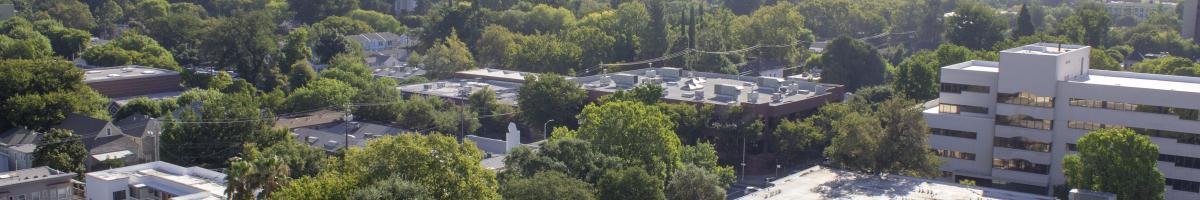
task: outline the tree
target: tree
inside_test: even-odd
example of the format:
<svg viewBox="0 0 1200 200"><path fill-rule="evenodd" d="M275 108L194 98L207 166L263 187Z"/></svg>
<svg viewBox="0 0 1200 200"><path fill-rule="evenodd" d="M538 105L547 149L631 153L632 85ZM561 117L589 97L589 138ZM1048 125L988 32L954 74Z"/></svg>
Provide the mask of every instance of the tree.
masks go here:
<svg viewBox="0 0 1200 200"><path fill-rule="evenodd" d="M1120 199L1163 199L1164 187L1164 175L1157 169L1157 162L1159 155L1158 145L1152 143L1149 137L1140 135L1129 129L1105 129L1094 131L1081 137L1078 141L1076 146L1080 153L1065 156L1063 162L1063 169L1069 186L1077 188L1114 193Z"/></svg>
<svg viewBox="0 0 1200 200"><path fill-rule="evenodd" d="M364 148L350 148L345 154L346 158L315 176L303 178L293 181L271 195L270 199L343 199L350 196L355 188L363 188L380 182L407 181L420 187L420 193L426 194L433 199L500 199L494 173L478 165L485 155L470 142L460 144L452 137L436 133L428 135L406 134L395 136L387 136L369 141Z"/></svg>
<svg viewBox="0 0 1200 200"><path fill-rule="evenodd" d="M599 199L650 200L662 200L666 199L663 189L663 180L657 176L655 176L638 167L629 167L625 168L607 170L597 185L600 192L598 195Z"/></svg>
<svg viewBox="0 0 1200 200"><path fill-rule="evenodd" d="M433 120L436 130L445 133L458 133L455 135L464 136L473 133L481 126L478 114L462 106L450 106L444 110L433 113Z"/></svg>
<svg viewBox="0 0 1200 200"><path fill-rule="evenodd" d="M579 87L578 83L570 81L559 75L552 74L547 74L529 75L525 76L525 85L518 92L518 107L522 113L526 123L534 124L539 123L545 123L550 120L554 120L555 124L571 126L575 125L575 115L581 111L587 97L587 93Z"/></svg>
<svg viewBox="0 0 1200 200"><path fill-rule="evenodd" d="M1112 56L1108 55L1105 49L1095 48L1090 51L1089 59L1091 60L1088 66L1092 69L1097 69L1117 71L1122 71L1122 66Z"/></svg>
<svg viewBox="0 0 1200 200"><path fill-rule="evenodd" d="M49 40L53 51L57 55L64 58L73 59L80 52L87 48L90 42L91 34L84 30L69 28L64 27L56 21L44 20L37 21L36 29Z"/></svg>
<svg viewBox="0 0 1200 200"><path fill-rule="evenodd" d="M514 68L517 53L521 51L517 41L521 39L521 35L510 32L507 28L497 25L488 25L484 30L480 38L475 44L478 54L478 60L479 66L487 68Z"/></svg>
<svg viewBox="0 0 1200 200"><path fill-rule="evenodd" d="M921 51L907 58L897 66L897 72L892 84L894 90L913 98L920 100L934 99L938 96L939 84L937 74L937 70L941 67L937 61L935 53L927 51Z"/></svg>
<svg viewBox="0 0 1200 200"><path fill-rule="evenodd" d="M426 190L423 186L417 184L397 177L393 177L369 185L363 188L354 189L353 191L348 199L371 200L405 199L416 200L433 200L434 198Z"/></svg>
<svg viewBox="0 0 1200 200"><path fill-rule="evenodd" d="M976 3L961 3L954 12L955 14L947 18L945 23L947 28L945 39L954 44L963 46L972 49L981 50L991 48L996 43L1004 40L1003 34L1007 27L1007 23L1004 19L997 16L992 8Z"/></svg>
<svg viewBox="0 0 1200 200"><path fill-rule="evenodd" d="M1029 12L1026 4L1022 4L1021 8L1018 14L1017 24L1016 28L1012 32L1012 38L1018 38L1032 35L1036 32L1036 28L1033 21L1033 18Z"/></svg>
<svg viewBox="0 0 1200 200"><path fill-rule="evenodd" d="M880 150L876 156L877 162L882 163L884 172L917 176L922 177L934 177L938 175L939 158L929 151L930 147L927 140L929 130L916 102L900 97L895 97L879 104L877 114L884 126L884 132L879 146Z"/></svg>
<svg viewBox="0 0 1200 200"><path fill-rule="evenodd" d="M467 47L455 34L451 34L451 36L441 40L438 40L436 44L426 52L425 56L422 60L427 67L426 68L430 73L429 75L433 77L445 77L450 75L455 72L472 69L476 67L474 59L471 53Z"/></svg>
<svg viewBox="0 0 1200 200"><path fill-rule="evenodd" d="M648 173L657 177L665 177L680 164L679 156L681 143L673 131L674 125L667 116L653 106L635 102L622 101L604 103L603 105L587 105L579 115L580 127L577 131L580 138L590 142L603 153L624 159L634 166L640 166Z"/></svg>
<svg viewBox="0 0 1200 200"><path fill-rule="evenodd" d="M669 116L676 126L674 131L678 136L683 144L693 145L698 143L703 136L705 131L709 126L713 119L713 115L715 111L715 106L709 105L705 105L697 107L696 105L681 103L660 103L656 106L661 109L663 113Z"/></svg>
<svg viewBox="0 0 1200 200"><path fill-rule="evenodd" d="M57 21L64 23L65 26L70 28L77 29L89 30L96 26L95 22L87 4L73 0L46 0L44 1L35 1L35 8L40 11L44 11Z"/></svg>
<svg viewBox="0 0 1200 200"><path fill-rule="evenodd" d="M1057 34L1064 35L1076 42L1083 43L1092 46L1106 46L1105 40L1108 38L1108 34L1112 21L1111 17L1106 7L1098 3L1085 3L1081 4L1074 14L1068 17L1055 26Z"/></svg>
<svg viewBox="0 0 1200 200"><path fill-rule="evenodd" d="M23 126L38 130L43 130L59 123L70 113L77 113L100 119L109 119L107 108L109 100L83 84L83 71L69 62L58 60L40 60L0 60L0 76L7 77L0 80L0 109L4 114L1 118L5 122L1 127L11 126L18 127Z"/></svg>
<svg viewBox="0 0 1200 200"><path fill-rule="evenodd" d="M613 48L616 42L616 38L607 34L598 28L590 27L578 27L569 30L560 36L563 42L577 44L580 48L581 52L579 60L579 66L594 66L608 60L612 54Z"/></svg>
<svg viewBox="0 0 1200 200"><path fill-rule="evenodd" d="M725 189L720 184L719 177L693 165L688 165L675 172L667 184L666 191L666 195L667 199L678 200L715 200L726 199Z"/></svg>
<svg viewBox="0 0 1200 200"><path fill-rule="evenodd" d="M291 67L291 73L288 78L290 88L300 88L302 87L311 81L317 79L317 73L313 69L311 65L308 61L302 60L297 60Z"/></svg>
<svg viewBox="0 0 1200 200"><path fill-rule="evenodd" d="M116 24L124 17L124 12L122 7L113 0L105 0L99 8L96 8L95 16L97 24L95 31L96 35L107 38L111 38L115 33L117 28Z"/></svg>
<svg viewBox="0 0 1200 200"><path fill-rule="evenodd" d="M825 149L824 154L827 157L836 165L843 168L851 170L872 173L878 173L880 172L877 168L879 162L875 160L879 150L879 146L882 142L877 135L885 131L878 125L881 122L873 116L867 116L857 113L851 113L833 122L833 130L837 134L833 136L830 146Z"/></svg>
<svg viewBox="0 0 1200 200"><path fill-rule="evenodd" d="M34 30L33 26L29 21L19 17L13 17L0 24L0 58L5 59L32 59L47 58L53 55L51 44L48 38Z"/></svg>
<svg viewBox="0 0 1200 200"><path fill-rule="evenodd" d="M83 59L92 65L105 66L139 65L175 71L181 71L182 69L169 51L159 45L157 41L149 37L133 33L125 34L103 45L86 49L82 55Z"/></svg>
<svg viewBox="0 0 1200 200"><path fill-rule="evenodd" d="M216 168L228 166L228 158L234 157L240 153L243 145L251 138L256 138L260 135L268 133L270 122L262 119L264 114L259 108L258 102L248 93L224 93L214 90L201 90L195 89L184 93L176 99L182 110L178 117L170 120L165 120L160 148L164 161L189 166L197 165L203 167ZM228 123L180 123L195 121L231 121Z"/></svg>
<svg viewBox="0 0 1200 200"><path fill-rule="evenodd" d="M340 16L358 8L359 4L359 0L286 0L290 11L297 13L296 20L306 23L310 23L319 21L331 16Z"/></svg>
<svg viewBox="0 0 1200 200"><path fill-rule="evenodd" d="M34 151L34 155L33 166L47 166L54 169L77 173L82 173L86 170L83 164L88 154L87 150L78 135L74 135L71 130L57 129L51 129L42 137Z"/></svg>
<svg viewBox="0 0 1200 200"><path fill-rule="evenodd" d="M502 138L503 134L507 132L507 125L510 123L516 123L514 114L515 110L512 106L497 103L496 92L486 87L475 92L468 96L468 105L471 111L481 116L490 116L488 117L480 117L479 121L481 125L480 135L491 138Z"/></svg>
<svg viewBox="0 0 1200 200"><path fill-rule="evenodd" d="M817 149L822 146L826 138L824 131L814 125L812 120L792 120L782 119L773 132L776 143L776 147L780 153L784 156L784 160L792 161L796 160L810 150Z"/></svg>
<svg viewBox="0 0 1200 200"><path fill-rule="evenodd" d="M316 39L313 50L317 59L323 62L330 62L333 56L341 54L359 54L362 45L352 40L346 38L345 36L375 32L376 30L368 24L364 22L345 17L337 16L333 16L320 21L313 25L312 29L316 36Z"/></svg>
<svg viewBox="0 0 1200 200"><path fill-rule="evenodd" d="M226 178L228 186L225 192L226 196L236 199L262 199L268 196L273 192L286 183L290 174L288 166L281 158L275 156L262 154L257 150L254 144L244 146L244 153L245 159L237 157L230 159L230 166L226 172L228 174Z"/></svg>
<svg viewBox="0 0 1200 200"><path fill-rule="evenodd" d="M616 168L622 165L620 158L603 154L593 147L590 142L571 137L553 138L536 152L524 147L519 147L513 150L505 159L506 170L499 176L505 180L515 177L529 177L544 171L555 171L564 173L576 179L595 184L604 174L605 170ZM568 131L564 128L560 128L555 131ZM557 137L562 134L555 134Z"/></svg>
<svg viewBox="0 0 1200 200"><path fill-rule="evenodd" d="M735 27L734 29L739 30L743 46L766 45L784 45L793 44L801 42L811 42L814 38L812 32L804 27L805 21L805 17L798 12L791 3L781 2L775 5L764 7L756 11L750 16L746 22L733 22L733 26L743 25L745 27ZM761 59L765 59L792 64L799 63L801 59L803 48L770 48L759 51L757 56Z"/></svg>
<svg viewBox="0 0 1200 200"><path fill-rule="evenodd" d="M285 106L285 110L296 112L332 107L341 110L348 110L347 105L351 103L352 98L360 92L355 88L341 81L323 78L314 81L307 84L303 87L295 90L287 99Z"/></svg>
<svg viewBox="0 0 1200 200"><path fill-rule="evenodd" d="M1188 59L1174 56L1169 56L1167 57L1152 59L1137 63L1131 67L1131 71L1141 73L1163 74L1180 75L1195 76L1195 75L1183 73L1189 71L1189 69L1195 69L1199 67Z"/></svg>
<svg viewBox="0 0 1200 200"><path fill-rule="evenodd" d="M272 32L276 24L269 20L263 20L275 18L273 14L263 11L254 12L242 13L231 17L225 18L218 23L202 37L201 46L201 52L203 59L210 62L220 70L233 69L240 77L258 86L263 86L266 80L275 80L270 73L275 66L275 59L270 59L279 55L279 46Z"/></svg>
<svg viewBox="0 0 1200 200"><path fill-rule="evenodd" d="M393 16L374 11L366 10L354 10L347 14L349 18L366 23L376 31L390 32L403 35L407 32L407 28L393 17Z"/></svg>
<svg viewBox="0 0 1200 200"><path fill-rule="evenodd" d="M523 70L535 72L548 72L566 74L570 75L571 71L582 70L579 66L580 58L583 53L581 48L576 44L564 41L551 35L534 35L523 37L519 42L521 52L517 53L514 61L514 65L519 66Z"/></svg>
<svg viewBox="0 0 1200 200"><path fill-rule="evenodd" d="M596 198L591 185L586 182L576 179L557 171L538 172L529 178L520 178L506 181L501 188L501 192L505 199L518 200L549 200L562 199L585 200L594 200Z"/></svg>
<svg viewBox="0 0 1200 200"><path fill-rule="evenodd" d="M174 101L168 100L153 100L146 97L139 97L129 101L116 112L113 117L115 119L121 119L136 114L146 115L155 118L162 117L165 115L178 108L178 106Z"/></svg>
<svg viewBox="0 0 1200 200"><path fill-rule="evenodd" d="M827 49L821 56L819 60L819 65L823 70L822 77L822 82L840 84L845 85L848 90L853 91L863 87L881 84L883 84L887 66L876 50L867 44L857 40L845 37L840 37L830 43Z"/></svg>
<svg viewBox="0 0 1200 200"><path fill-rule="evenodd" d="M214 25L213 20L206 20L202 16L177 13L173 13L165 16L148 19L147 21L142 23L143 33L157 41L162 47L169 50L174 56L176 61L186 65L196 63L201 61L200 54L201 42L206 31L206 27L210 27Z"/></svg>
<svg viewBox="0 0 1200 200"><path fill-rule="evenodd" d="M804 1L796 6L800 13L804 13L807 18L804 22L804 26L812 30L816 36L823 38L832 38L841 36L858 37L863 37L873 35L884 32L884 29L888 27L887 23L880 12L874 12L864 3L856 3L851 1L835 0L817 0L813 1Z"/></svg>

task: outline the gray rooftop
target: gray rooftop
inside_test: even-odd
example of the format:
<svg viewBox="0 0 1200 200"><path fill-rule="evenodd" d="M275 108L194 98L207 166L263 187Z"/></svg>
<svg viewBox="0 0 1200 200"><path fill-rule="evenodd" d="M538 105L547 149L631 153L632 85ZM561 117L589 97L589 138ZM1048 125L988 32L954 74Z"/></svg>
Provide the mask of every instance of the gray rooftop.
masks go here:
<svg viewBox="0 0 1200 200"><path fill-rule="evenodd" d="M610 93L621 90L631 89L639 85L650 84L656 84L662 86L665 90L664 99L682 101L724 105L736 103L749 104L770 104L771 106L796 102L827 94L829 90L841 85L815 83L800 79L790 79L770 77L755 77L682 70L677 68L647 68L622 72L574 78L573 80L583 85L585 89Z"/></svg>
<svg viewBox="0 0 1200 200"><path fill-rule="evenodd" d="M1018 200L1053 200L1053 197L952 183L934 180L922 179L896 175L867 175L819 166L816 166L779 179L772 182L774 186L737 198L742 200L839 199L949 199L963 199L996 200L1009 199Z"/></svg>
<svg viewBox="0 0 1200 200"><path fill-rule="evenodd" d="M324 149L328 151L334 151L345 146L347 137L347 127L352 129L349 139L350 146L359 147L365 146L366 141L379 137L391 135L397 135L407 131L403 129L377 124L362 122L352 122L350 123L341 123L325 126L316 126L293 129L292 134L298 139L297 141L304 143L313 147ZM351 123L357 124L358 128L351 128Z"/></svg>
<svg viewBox="0 0 1200 200"><path fill-rule="evenodd" d="M84 77L84 82L86 83L106 81L147 77L169 75L178 75L179 73L174 71L131 65L121 66L100 68L86 69Z"/></svg>
<svg viewBox="0 0 1200 200"><path fill-rule="evenodd" d="M500 81L477 79L449 79L432 82L400 86L399 88L402 92L447 98L461 100L466 100L470 94L481 90L484 88L488 88L496 92L497 101L502 104L516 106L517 104L517 93L522 84L518 83Z"/></svg>
<svg viewBox="0 0 1200 200"><path fill-rule="evenodd" d="M2 187L35 181L61 178L68 179L71 177L75 176L75 173L66 173L44 166L0 173L0 187Z"/></svg>

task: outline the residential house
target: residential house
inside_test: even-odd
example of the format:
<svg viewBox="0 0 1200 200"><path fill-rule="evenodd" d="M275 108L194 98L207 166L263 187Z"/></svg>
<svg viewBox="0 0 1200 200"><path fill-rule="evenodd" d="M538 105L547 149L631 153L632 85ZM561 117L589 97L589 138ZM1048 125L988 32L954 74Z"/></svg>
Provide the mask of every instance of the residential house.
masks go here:
<svg viewBox="0 0 1200 200"><path fill-rule="evenodd" d="M0 163L0 172L4 172L31 168L34 157L33 153L42 136L41 133L25 128L12 128L0 134Z"/></svg>
<svg viewBox="0 0 1200 200"><path fill-rule="evenodd" d="M140 163L153 159L147 159L143 145L140 138L124 133L121 128L110 122L78 114L69 114L65 120L60 124L51 128L71 130L76 135L81 137L81 140L87 149L89 157L85 161L85 165L90 169L98 168L102 161L113 159L117 159L121 162L127 164L133 164Z"/></svg>
<svg viewBox="0 0 1200 200"><path fill-rule="evenodd" d="M72 178L76 176L76 173L64 172L43 166L39 167L19 170L0 173L0 199L15 200L69 200L74 199L72 185Z"/></svg>

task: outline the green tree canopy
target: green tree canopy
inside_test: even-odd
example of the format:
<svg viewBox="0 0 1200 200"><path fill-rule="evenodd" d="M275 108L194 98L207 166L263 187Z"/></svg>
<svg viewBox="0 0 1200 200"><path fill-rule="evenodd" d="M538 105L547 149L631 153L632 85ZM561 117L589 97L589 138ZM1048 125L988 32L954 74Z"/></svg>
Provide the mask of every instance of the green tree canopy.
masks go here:
<svg viewBox="0 0 1200 200"><path fill-rule="evenodd" d="M34 151L34 155L33 166L47 166L51 168L70 172L79 173L87 172L83 164L88 154L87 150L78 135L74 135L70 130L58 129L52 129L44 135L38 143Z"/></svg>
<svg viewBox="0 0 1200 200"><path fill-rule="evenodd" d="M1036 28L1033 21L1033 18L1029 12L1026 4L1022 4L1018 14L1016 25L1012 32L1012 38L1018 38L1032 35L1036 32Z"/></svg>
<svg viewBox="0 0 1200 200"><path fill-rule="evenodd" d="M541 74L537 75L527 75L525 84L518 93L518 106L526 122L532 124L545 123L549 120L555 120L554 124L571 126L575 124L575 116L583 109L584 103L587 97L587 93L576 83L568 80L562 76L554 74Z"/></svg>
<svg viewBox="0 0 1200 200"><path fill-rule="evenodd" d="M427 136L416 134L407 134L383 137L369 141L365 147L349 149L340 164L332 165L317 176L301 178L290 183L271 195L271 199L347 199L354 192L354 188L363 188L380 182L407 181L421 188L420 192L409 190L402 190L429 196L435 199L499 199L498 188L494 173L478 165L485 155L470 142L461 145L452 137L434 133Z"/></svg>
<svg viewBox="0 0 1200 200"><path fill-rule="evenodd" d="M594 192L590 185L586 182L576 179L557 171L538 172L529 178L519 178L506 181L501 188L501 192L505 199L516 200L552 200L561 199L584 200L592 200L596 199Z"/></svg>
<svg viewBox="0 0 1200 200"><path fill-rule="evenodd" d="M669 172L678 168L681 143L673 131L674 125L666 115L651 105L636 102L622 101L606 103L602 105L587 105L579 115L580 125L578 132L580 138L590 142L603 153L625 159L635 166L640 166L653 176L666 177Z"/></svg>
<svg viewBox="0 0 1200 200"><path fill-rule="evenodd" d="M1113 193L1123 199L1163 199L1164 187L1164 175L1157 169L1157 162L1159 155L1158 146L1150 141L1149 137L1135 133L1128 129L1104 129L1089 133L1078 140L1077 144L1078 154L1067 155L1063 161L1063 168L1068 184L1072 187Z"/></svg>
<svg viewBox="0 0 1200 200"><path fill-rule="evenodd" d="M720 177L710 173L702 168L691 165L686 165L674 173L668 182L665 191L667 199L676 200L715 200L726 199L725 189L720 182Z"/></svg>
<svg viewBox="0 0 1200 200"><path fill-rule="evenodd" d="M436 44L426 52L425 56L422 60L426 67L432 77L446 77L456 72L476 68L475 61L470 51L467 47L465 43L461 42L454 33L451 36L444 39L438 40Z"/></svg>
<svg viewBox="0 0 1200 200"><path fill-rule="evenodd" d="M346 16L352 19L366 23L376 31L390 32L402 35L407 32L407 28L393 17L393 16L374 11L366 10L355 10L348 13Z"/></svg>
<svg viewBox="0 0 1200 200"><path fill-rule="evenodd" d="M598 195L599 199L614 199L637 200L662 200L666 199L663 187L664 183L663 179L658 176L653 175L638 167L629 167L625 168L607 170L597 185L600 191Z"/></svg>
<svg viewBox="0 0 1200 200"><path fill-rule="evenodd" d="M991 48L996 43L1005 40L1003 35L1007 28L1008 24L1005 19L996 15L994 9L980 3L975 3L965 2L959 4L953 15L945 19L945 23L947 28L945 38L951 43L973 49L981 50Z"/></svg>
<svg viewBox="0 0 1200 200"><path fill-rule="evenodd" d="M821 78L822 82L838 84L844 85L850 92L860 88L884 83L884 78L887 72L887 64L874 48L867 44L857 40L845 37L841 37L831 42L825 51L821 56L818 63L822 70Z"/></svg>
<svg viewBox="0 0 1200 200"><path fill-rule="evenodd" d="M355 88L341 81L323 78L314 81L307 84L303 87L295 90L287 99L285 103L285 110L296 112L305 111L322 108L334 107L340 110L344 110L349 109L347 105L351 103L352 98L360 92Z"/></svg>
<svg viewBox="0 0 1200 200"><path fill-rule="evenodd" d="M160 46L158 42L151 38L143 35L135 34L125 34L103 45L92 47L84 51L82 56L90 65L106 66L139 65L169 70L178 71L182 69L174 59L171 52Z"/></svg>

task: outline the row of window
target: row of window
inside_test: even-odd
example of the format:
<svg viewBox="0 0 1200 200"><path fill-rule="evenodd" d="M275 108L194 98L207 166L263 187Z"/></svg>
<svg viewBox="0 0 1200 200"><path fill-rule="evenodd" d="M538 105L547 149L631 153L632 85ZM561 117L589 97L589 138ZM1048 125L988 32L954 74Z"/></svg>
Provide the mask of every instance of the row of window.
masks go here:
<svg viewBox="0 0 1200 200"><path fill-rule="evenodd" d="M980 93L990 93L990 88L987 86L980 86L963 84L949 83L941 83L940 90L942 92L953 93L957 93L961 94L964 91Z"/></svg>
<svg viewBox="0 0 1200 200"><path fill-rule="evenodd" d="M1066 143L1066 147L1068 151L1078 151L1077 146L1076 144L1072 143Z"/></svg>
<svg viewBox="0 0 1200 200"><path fill-rule="evenodd" d="M1042 96L1038 96L1034 94L1026 92L1019 92L1015 94L1011 93L997 93L997 103L1003 103L1010 104L1032 106L1037 107L1054 108L1054 97Z"/></svg>
<svg viewBox="0 0 1200 200"><path fill-rule="evenodd" d="M1169 178L1166 178L1165 183L1166 186L1170 186L1174 190L1191 192L1196 193L1200 193L1200 182L1196 182Z"/></svg>
<svg viewBox="0 0 1200 200"><path fill-rule="evenodd" d="M1040 174L1048 174L1049 170L1049 165L1043 164L1034 163L1026 160L1020 159L993 159L993 168L1005 170L1018 171Z"/></svg>
<svg viewBox="0 0 1200 200"><path fill-rule="evenodd" d="M1041 152L1051 152L1051 144L1049 143L1036 141L1021 137L1006 138L1004 137L994 137L994 146L999 147L1032 151Z"/></svg>
<svg viewBox="0 0 1200 200"><path fill-rule="evenodd" d="M1132 130L1136 133L1146 135L1153 137L1167 138L1176 139L1178 143L1200 145L1200 134L1196 134L1172 131L1143 128L1133 127L1129 127L1118 125L1104 124L1091 122L1075 121L1068 121L1068 127L1071 128L1087 130L1095 130L1107 128L1126 128Z"/></svg>
<svg viewBox="0 0 1200 200"><path fill-rule="evenodd" d="M1159 161L1175 163L1173 164L1177 167L1183 167L1187 168L1200 169L1200 158L1173 155L1165 154L1160 154L1158 159Z"/></svg>
<svg viewBox="0 0 1200 200"><path fill-rule="evenodd" d="M930 128L931 134L936 135L941 135L945 136L965 138L972 139L976 139L976 133L974 132L963 131L946 129L936 128Z"/></svg>
<svg viewBox="0 0 1200 200"><path fill-rule="evenodd" d="M1098 108L1116 110L1141 112L1158 114L1175 115L1184 120L1200 120L1200 113L1197 109L1177 108L1162 106L1146 105L1127 103L1098 100L1093 100L1072 98L1070 101L1070 105L1079 107Z"/></svg>
<svg viewBox="0 0 1200 200"><path fill-rule="evenodd" d="M988 108L975 106L964 105L948 104L943 103L939 105L939 113L947 113L958 114L962 112L967 112L971 113L984 114L984 115L988 114Z"/></svg>
<svg viewBox="0 0 1200 200"><path fill-rule="evenodd" d="M974 161L977 154L949 150L935 149L931 149L934 153L942 157L953 158L965 160L969 160Z"/></svg>
<svg viewBox="0 0 1200 200"><path fill-rule="evenodd" d="M996 124L1001 125L1013 126L1026 128L1046 130L1051 130L1052 128L1053 120L1048 120L1035 118L1030 116L1020 115L1014 115L1010 116L1002 115L996 115L995 122Z"/></svg>
<svg viewBox="0 0 1200 200"><path fill-rule="evenodd" d="M4 199L13 200L66 200L71 199L70 189L67 186L62 188L49 188L45 190L35 192L27 194L10 194Z"/></svg>

